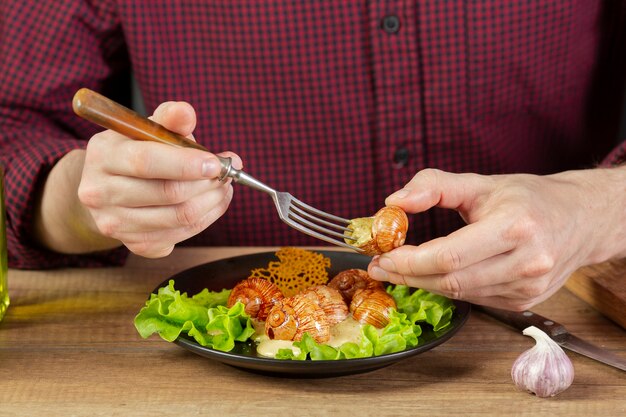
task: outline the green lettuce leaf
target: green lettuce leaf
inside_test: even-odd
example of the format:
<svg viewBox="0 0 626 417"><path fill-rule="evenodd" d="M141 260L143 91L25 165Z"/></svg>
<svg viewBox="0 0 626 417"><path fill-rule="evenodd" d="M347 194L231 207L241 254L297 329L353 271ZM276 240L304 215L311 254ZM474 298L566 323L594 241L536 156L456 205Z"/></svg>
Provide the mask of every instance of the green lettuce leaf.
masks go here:
<svg viewBox="0 0 626 417"><path fill-rule="evenodd" d="M168 341L175 341L183 332L193 338L201 345L224 351L231 351L237 342L244 342L253 335L254 331L250 317L246 314L242 303L238 303L229 309L226 305L230 290L215 292L205 289L199 293L190 297L174 288L174 281L170 280L167 286L160 288L156 294L151 294L150 298L135 318L135 326L142 337L146 338L155 333ZM336 348L326 344L319 344L307 333L293 345L295 349L281 349L277 354L276 359L305 360L330 360L362 358L387 354L402 351L419 345L422 332L422 325L428 325L435 331L443 329L450 325L455 306L451 299L419 289L414 290L405 285L388 286L387 290L394 298L399 308L390 310L390 322L382 330L365 324L361 329L361 337L359 343L349 342Z"/></svg>
<svg viewBox="0 0 626 417"><path fill-rule="evenodd" d="M455 307L453 302L449 299L443 296L431 293L422 289L418 289L412 292L410 287L401 285L387 287L387 291L395 298L398 310L408 315L409 319L414 323L424 322L432 326L434 331L438 331L450 325Z"/></svg>
<svg viewBox="0 0 626 417"><path fill-rule="evenodd" d="M360 343L347 342L337 348L324 344L319 344L306 332L300 341L294 343L297 353L290 349L280 349L276 358L281 359L303 360L307 359L316 360L329 360L362 358L398 352L418 345L418 338L421 333L421 327L410 321L406 314L391 309L390 314L390 323L381 330L376 329L373 325L364 325L361 329Z"/></svg>
<svg viewBox="0 0 626 417"><path fill-rule="evenodd" d="M231 290L227 289L217 292L209 290L205 288L201 292L194 295L192 297L193 300L197 301L208 308L213 307L222 306L226 306Z"/></svg>
<svg viewBox="0 0 626 417"><path fill-rule="evenodd" d="M186 293L182 293L174 288L174 281L170 279L168 286L160 288L156 294L152 294L147 302L134 319L135 326L141 337L146 338L155 333L159 334L166 341L175 341L183 332L192 337L201 345L224 351L232 350L236 341L246 341L254 332L250 317L245 313L243 303L238 303L229 308L219 304L225 304L230 290L212 293L203 291L195 296L189 298Z"/></svg>

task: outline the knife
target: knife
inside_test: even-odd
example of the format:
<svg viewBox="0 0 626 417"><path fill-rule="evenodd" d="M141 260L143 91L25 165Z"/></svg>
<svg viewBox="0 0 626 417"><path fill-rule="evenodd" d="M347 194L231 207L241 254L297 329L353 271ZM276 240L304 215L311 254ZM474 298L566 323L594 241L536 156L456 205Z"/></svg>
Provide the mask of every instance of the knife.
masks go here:
<svg viewBox="0 0 626 417"><path fill-rule="evenodd" d="M503 310L484 306L473 305L476 309L485 313L521 331L530 326L534 326L545 332L549 337L562 347L624 371L626 371L626 360L609 351L594 345L572 334L561 324L535 313L528 311L519 312Z"/></svg>

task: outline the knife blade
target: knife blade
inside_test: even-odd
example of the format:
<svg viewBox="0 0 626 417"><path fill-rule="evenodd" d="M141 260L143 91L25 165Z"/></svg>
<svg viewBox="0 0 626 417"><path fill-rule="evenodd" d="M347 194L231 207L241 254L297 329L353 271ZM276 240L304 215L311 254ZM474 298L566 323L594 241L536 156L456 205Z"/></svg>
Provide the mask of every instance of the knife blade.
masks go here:
<svg viewBox="0 0 626 417"><path fill-rule="evenodd" d="M626 371L626 360L607 350L592 344L572 334L561 324L528 310L521 312L511 311L476 305L473 306L477 309L495 318L512 327L521 331L530 326L534 326L545 332L549 337L562 347L624 371Z"/></svg>

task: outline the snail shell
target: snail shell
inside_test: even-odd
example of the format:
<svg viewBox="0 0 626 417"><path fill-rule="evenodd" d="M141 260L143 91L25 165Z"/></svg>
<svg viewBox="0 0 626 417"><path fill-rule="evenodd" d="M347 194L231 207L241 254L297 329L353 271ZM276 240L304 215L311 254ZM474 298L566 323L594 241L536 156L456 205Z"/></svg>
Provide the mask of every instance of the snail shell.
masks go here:
<svg viewBox="0 0 626 417"><path fill-rule="evenodd" d="M306 332L318 343L326 343L330 338L330 326L327 318L322 309L308 297L298 294L291 297L287 297L277 301L271 309L265 323L265 332L270 339L287 340L299 341Z"/></svg>
<svg viewBox="0 0 626 417"><path fill-rule="evenodd" d="M239 282L232 290L226 305L230 308L239 301L245 304L245 312L253 318L263 321L267 316L273 304L284 297L277 285L265 279L261 278L252 277Z"/></svg>
<svg viewBox="0 0 626 417"><path fill-rule="evenodd" d="M354 295L350 306L350 310L355 320L361 323L370 324L377 328L384 328L389 322L389 312L390 308L397 308L396 303L393 297L385 291L380 289L359 289Z"/></svg>
<svg viewBox="0 0 626 417"><path fill-rule="evenodd" d="M348 227L352 232L349 236L357 240L345 239L347 243L352 244L361 249L365 255L372 256L391 251L391 250L403 245L405 241L408 228L408 218L405 212L400 207L394 206L387 206L380 209L373 217L369 217L352 219Z"/></svg>
<svg viewBox="0 0 626 417"><path fill-rule="evenodd" d="M348 307L341 293L337 289L329 287L325 285L319 285L317 286L310 287L301 294L306 297L307 297L317 304L322 309L328 320L329 324L331 326L345 320L349 314Z"/></svg>
<svg viewBox="0 0 626 417"><path fill-rule="evenodd" d="M331 280L327 285L328 287L336 289L341 293L346 303L350 303L354 294L358 289L375 288L384 289L382 282L372 279L364 269L349 269L340 272L336 275Z"/></svg>

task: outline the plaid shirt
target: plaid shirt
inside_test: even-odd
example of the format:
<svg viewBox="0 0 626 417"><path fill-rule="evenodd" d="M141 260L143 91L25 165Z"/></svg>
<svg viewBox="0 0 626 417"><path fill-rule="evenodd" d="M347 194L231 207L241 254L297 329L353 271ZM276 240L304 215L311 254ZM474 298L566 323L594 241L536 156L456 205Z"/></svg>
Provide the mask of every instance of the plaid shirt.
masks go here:
<svg viewBox="0 0 626 417"><path fill-rule="evenodd" d="M28 239L36 191L55 162L71 149L83 147L98 128L72 114L71 97L80 86L106 92L119 73L133 70L149 113L164 100L190 101L199 115L195 137L212 151L232 150L242 157L247 172L274 187L326 211L350 218L370 215L383 205L385 196L405 185L419 169L434 167L454 172L492 174L522 172L543 174L622 161L626 147L616 141L616 128L623 89L624 59L624 3L617 1L441 1L325 1L127 0L75 1L3 0L0 7L0 161L6 168L10 266L26 268L113 264L123 262L124 250L84 256L62 256L39 248ZM235 197L227 214L204 232L182 244L209 245L317 245L321 243L280 223L269 196L235 185ZM414 244L447 233L463 225L454 211L434 210L410 217L409 242Z"/></svg>

